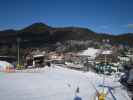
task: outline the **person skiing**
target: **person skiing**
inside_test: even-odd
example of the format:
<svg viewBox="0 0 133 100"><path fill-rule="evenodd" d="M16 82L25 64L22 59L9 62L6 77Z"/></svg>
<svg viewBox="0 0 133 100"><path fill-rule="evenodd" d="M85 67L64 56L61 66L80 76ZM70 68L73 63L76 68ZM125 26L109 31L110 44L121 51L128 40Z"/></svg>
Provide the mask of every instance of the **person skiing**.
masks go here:
<svg viewBox="0 0 133 100"><path fill-rule="evenodd" d="M83 99L79 96L77 95L81 92L80 91L78 86L75 93L75 97L74 100L81 100Z"/></svg>

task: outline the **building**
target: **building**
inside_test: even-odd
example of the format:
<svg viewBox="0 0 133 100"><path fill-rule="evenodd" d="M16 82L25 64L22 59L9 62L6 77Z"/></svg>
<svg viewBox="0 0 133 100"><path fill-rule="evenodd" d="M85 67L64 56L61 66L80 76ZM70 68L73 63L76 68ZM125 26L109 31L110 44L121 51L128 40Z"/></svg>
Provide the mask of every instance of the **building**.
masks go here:
<svg viewBox="0 0 133 100"><path fill-rule="evenodd" d="M64 54L63 53L51 52L46 55L48 55L48 59L51 60L63 60L64 58Z"/></svg>
<svg viewBox="0 0 133 100"><path fill-rule="evenodd" d="M45 56L42 54L36 54L38 55L34 55L33 58L33 67L44 67L45 65Z"/></svg>
<svg viewBox="0 0 133 100"><path fill-rule="evenodd" d="M108 63L117 63L119 60L117 56L112 54L101 54L99 55L95 58L95 62L98 63L104 62L103 63L105 62Z"/></svg>
<svg viewBox="0 0 133 100"><path fill-rule="evenodd" d="M25 61L25 64L26 68L40 67L44 67L45 64L46 52L42 50L38 49L29 49L24 52L26 52L24 57Z"/></svg>
<svg viewBox="0 0 133 100"><path fill-rule="evenodd" d="M16 62L17 60L15 56L0 56L0 60L2 61L6 61L12 63Z"/></svg>

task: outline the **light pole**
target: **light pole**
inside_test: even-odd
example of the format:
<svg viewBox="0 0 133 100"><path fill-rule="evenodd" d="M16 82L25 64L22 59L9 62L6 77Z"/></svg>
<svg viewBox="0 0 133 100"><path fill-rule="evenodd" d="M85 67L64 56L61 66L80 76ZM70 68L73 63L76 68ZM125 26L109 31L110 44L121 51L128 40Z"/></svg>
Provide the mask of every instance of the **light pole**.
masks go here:
<svg viewBox="0 0 133 100"><path fill-rule="evenodd" d="M106 72L105 68L107 67L107 57L108 51L107 53L106 49L107 51L106 44L110 42L109 41L107 38L107 40L103 40L104 45L103 52L102 52L104 55L104 60L106 61L104 61L103 74L103 84L102 82L103 86L105 83L105 70ZM103 94L104 92L104 87L103 88Z"/></svg>
<svg viewBox="0 0 133 100"><path fill-rule="evenodd" d="M17 68L21 67L20 66L20 38L18 36L17 41Z"/></svg>

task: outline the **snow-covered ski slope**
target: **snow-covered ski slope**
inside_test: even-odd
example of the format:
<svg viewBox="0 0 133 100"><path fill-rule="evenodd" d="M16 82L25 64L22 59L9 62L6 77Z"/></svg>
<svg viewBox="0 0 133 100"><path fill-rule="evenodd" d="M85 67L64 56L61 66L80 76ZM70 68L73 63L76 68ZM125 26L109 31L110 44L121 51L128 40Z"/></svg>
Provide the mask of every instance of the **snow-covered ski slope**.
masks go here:
<svg viewBox="0 0 133 100"><path fill-rule="evenodd" d="M94 100L94 97L96 93L95 86L98 90L102 91L102 88L98 87L98 85L102 84L102 76L100 76L92 72L86 72L88 73L77 71L72 70L55 66L54 68L50 68L46 67L42 69L41 68L41 72L35 73L0 73L0 100L74 100L75 95L75 91L78 86L80 91L78 95L83 99L81 100ZM119 83L113 80L116 80L112 77L106 77L105 80L105 85L108 85L118 87L112 91L117 99L118 100L130 100L128 97L127 93L121 88ZM113 99L110 94L108 94L106 100L113 100Z"/></svg>

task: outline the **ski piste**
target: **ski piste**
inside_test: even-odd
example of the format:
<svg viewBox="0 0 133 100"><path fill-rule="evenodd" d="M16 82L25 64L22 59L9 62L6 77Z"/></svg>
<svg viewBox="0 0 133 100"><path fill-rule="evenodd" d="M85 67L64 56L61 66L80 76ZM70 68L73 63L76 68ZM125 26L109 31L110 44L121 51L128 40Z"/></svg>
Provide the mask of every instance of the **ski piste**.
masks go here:
<svg viewBox="0 0 133 100"><path fill-rule="evenodd" d="M34 99L41 100L74 100L75 96L79 96L83 100L93 100L97 93L102 92L102 87L99 87L100 83L101 85L102 83L103 76L90 71L89 72L85 72L73 70L67 68L63 68L55 65L53 68L46 67L41 69L40 68L40 73L26 73L26 69L24 73L8 73L7 75L5 72L3 76L0 76L0 87L1 91L0 92L0 96L2 100L12 100L17 99L22 100L26 99L31 100L36 100ZM104 76L106 77L105 82L105 86L109 86L115 88L115 90L114 94L117 100L130 100L126 91L122 88L121 87L119 82L117 81L111 80L115 77L113 76ZM108 93L105 100L113 100L112 96L110 96L110 93ZM27 69L27 71L31 71L34 69ZM77 95L76 91L80 91L79 92ZM97 98L97 96L95 100L99 99ZM79 89L76 88L79 87Z"/></svg>

